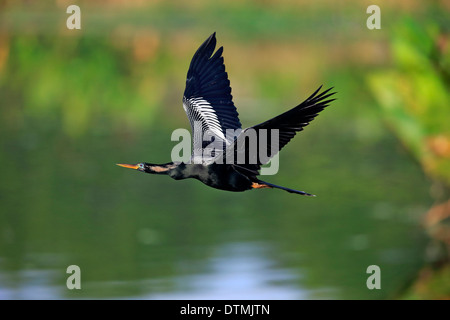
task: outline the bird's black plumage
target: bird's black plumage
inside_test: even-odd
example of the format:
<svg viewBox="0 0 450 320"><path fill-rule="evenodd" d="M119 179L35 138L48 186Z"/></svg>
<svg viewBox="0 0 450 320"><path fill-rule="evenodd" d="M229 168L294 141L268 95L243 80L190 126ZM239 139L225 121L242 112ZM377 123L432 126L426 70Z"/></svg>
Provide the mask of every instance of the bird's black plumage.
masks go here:
<svg viewBox="0 0 450 320"><path fill-rule="evenodd" d="M225 140L226 136L225 129L241 129L241 124L238 117L238 113L232 100L230 82L227 74L225 70L224 60L222 56L223 50L222 46L212 55L216 46L216 40L214 32L199 48L192 59L187 75L186 86L183 98L183 105L190 121L192 130L194 131L194 121L201 122L203 135L207 130L211 130L216 139ZM194 139L203 149L210 143L207 141L203 141L202 137L194 133ZM222 141L227 144L232 141Z"/></svg>
<svg viewBox="0 0 450 320"><path fill-rule="evenodd" d="M276 155L293 137L313 120L329 103L335 99L327 99L335 93L328 93L332 88L318 94L322 86L321 86L307 99L304 102L280 115L250 128L258 134L263 130L278 130L279 136L277 148L272 153L271 139L266 139L266 144L261 145L259 141L256 145L258 149L257 155L263 154L268 156L265 159L257 158L255 163L249 163L236 165L237 169L246 172L250 172L257 175L261 166L267 163L269 159ZM235 156L235 160L237 157L237 153L240 152L248 153L249 144L244 144L245 151L239 146L232 145L229 149L234 148ZM264 148L264 150L259 150L260 148Z"/></svg>
<svg viewBox="0 0 450 320"><path fill-rule="evenodd" d="M242 130L237 110L232 100L230 83L225 68L223 56L223 46L214 52L216 45L215 32L200 47L193 56L187 75L186 86L183 98L183 106L190 122L193 133L193 152L190 163L179 163L171 162L159 165L142 162L136 165L118 164L124 167L136 169L143 172L168 175L177 180L189 178L195 178L212 187L219 189L233 191L243 191L251 189L268 188L277 188L293 193L305 195L312 195L305 192L279 186L259 180L261 165L265 164L283 148L293 137L313 120L333 99L329 99L334 93L329 93L331 88L320 93L321 86L307 99L295 107L271 119L249 128ZM256 146L246 143L246 136L254 131ZM214 148L212 153L204 152L212 146L210 141L214 141ZM201 161L196 161L196 151L200 151ZM268 133L270 138L263 140L263 133ZM212 140L203 141L206 133ZM234 135L227 135L229 130L233 131ZM275 140L271 140L272 134ZM252 150L258 150L255 154Z"/></svg>

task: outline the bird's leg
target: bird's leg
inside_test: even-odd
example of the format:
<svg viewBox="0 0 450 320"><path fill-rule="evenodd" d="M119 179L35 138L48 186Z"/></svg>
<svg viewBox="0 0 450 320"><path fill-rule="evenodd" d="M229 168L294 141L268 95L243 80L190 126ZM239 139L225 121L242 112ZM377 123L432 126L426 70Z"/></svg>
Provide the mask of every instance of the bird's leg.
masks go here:
<svg viewBox="0 0 450 320"><path fill-rule="evenodd" d="M252 184L252 188L256 189L265 188L272 188L272 187L266 184L259 183L257 182L253 182Z"/></svg>

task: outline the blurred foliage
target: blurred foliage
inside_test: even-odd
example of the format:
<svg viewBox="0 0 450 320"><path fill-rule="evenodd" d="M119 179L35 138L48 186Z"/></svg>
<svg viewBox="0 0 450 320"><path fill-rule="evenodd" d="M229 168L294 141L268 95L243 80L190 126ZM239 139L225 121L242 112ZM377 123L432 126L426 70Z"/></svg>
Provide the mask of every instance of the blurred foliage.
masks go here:
<svg viewBox="0 0 450 320"><path fill-rule="evenodd" d="M395 133L428 175L436 182L433 195L437 202L424 216L423 225L430 238L426 253L428 265L423 268L403 297L411 299L448 299L450 292L449 272L450 258L450 240L449 236L450 206L449 196L450 186L450 45L449 30L437 21L430 21L420 24L412 18L402 18L395 28L391 38L392 66L386 70L375 72L368 77L368 83L383 111L383 116Z"/></svg>
<svg viewBox="0 0 450 320"><path fill-rule="evenodd" d="M383 115L399 138L421 164L425 171L435 179L440 180L450 187L450 87L450 40L448 32L434 22L419 24L412 19L405 19L397 25L392 35L391 45L393 62L390 69L377 72L369 76L369 84L375 96L383 110Z"/></svg>
<svg viewBox="0 0 450 320"><path fill-rule="evenodd" d="M438 269L434 269L431 267L426 267L421 270L416 281L413 286L404 292L403 299L436 300L450 300L450 266L448 265L443 267Z"/></svg>
<svg viewBox="0 0 450 320"><path fill-rule="evenodd" d="M161 95L151 94L150 88L158 92L162 87L154 78L143 72L141 63L132 64L128 57L128 52L112 46L103 39L95 37L65 37L55 42L51 38L22 35L12 37L9 41L9 60L2 73L0 84L0 92L6 101L16 99L20 101L20 110L6 109L7 115L14 118L14 125L19 125L16 129L24 129L26 119L41 122L44 128L49 123L60 123L60 128L55 128L70 136L76 137L99 125L96 130L102 129L102 123L111 123L118 126L117 120L139 126L148 125ZM164 68L164 61L156 61L160 70ZM164 60L164 53L160 53L161 60ZM122 112L125 105L127 112Z"/></svg>

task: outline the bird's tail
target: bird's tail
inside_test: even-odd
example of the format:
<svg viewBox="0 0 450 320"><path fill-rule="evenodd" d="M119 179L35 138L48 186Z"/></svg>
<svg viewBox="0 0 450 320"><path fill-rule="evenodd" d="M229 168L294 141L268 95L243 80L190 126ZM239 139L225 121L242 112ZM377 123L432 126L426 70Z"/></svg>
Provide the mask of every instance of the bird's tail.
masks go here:
<svg viewBox="0 0 450 320"><path fill-rule="evenodd" d="M253 182L252 188L256 189L263 188L275 188L287 191L288 192L302 195L315 197L315 195L301 191L296 190L280 186L266 182L259 180L257 182Z"/></svg>

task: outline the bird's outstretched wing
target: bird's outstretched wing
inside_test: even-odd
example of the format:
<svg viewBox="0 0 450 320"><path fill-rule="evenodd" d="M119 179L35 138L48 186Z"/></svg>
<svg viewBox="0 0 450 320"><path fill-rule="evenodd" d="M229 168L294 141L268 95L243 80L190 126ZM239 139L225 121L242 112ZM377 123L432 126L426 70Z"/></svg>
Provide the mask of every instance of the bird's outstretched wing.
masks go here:
<svg viewBox="0 0 450 320"><path fill-rule="evenodd" d="M214 32L199 48L193 57L187 75L186 86L183 99L183 106L186 112L190 122L193 134L194 151L201 151L213 142L222 144L222 149L229 145L233 142L234 137L229 137L227 141L226 129L231 129L235 130L241 128L241 124L238 117L238 113L233 103L232 99L230 83L225 69L224 60L222 56L223 48L222 46L214 53L216 45L216 38ZM203 141L205 134L209 141Z"/></svg>
<svg viewBox="0 0 450 320"><path fill-rule="evenodd" d="M336 99L327 99L336 92L328 93L332 88L317 94L323 86L321 86L307 99L302 103L286 112L260 124L254 126L243 130L241 134L232 145L228 147L224 155L229 152L233 152L235 165L236 169L241 171L246 174L251 174L258 175L261 166L269 162L271 158L277 154L294 136L306 126L331 102ZM259 140L248 143L251 139L251 135L248 134L251 129ZM276 129L278 134L278 140L272 140L271 134L274 134L273 129ZM245 163L239 163L239 154L244 155L241 159L246 159ZM245 136L250 137L246 140L240 138ZM272 141L275 141L276 145L272 148ZM262 139L263 132L266 136ZM254 148L249 144L254 143Z"/></svg>

